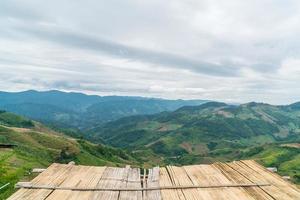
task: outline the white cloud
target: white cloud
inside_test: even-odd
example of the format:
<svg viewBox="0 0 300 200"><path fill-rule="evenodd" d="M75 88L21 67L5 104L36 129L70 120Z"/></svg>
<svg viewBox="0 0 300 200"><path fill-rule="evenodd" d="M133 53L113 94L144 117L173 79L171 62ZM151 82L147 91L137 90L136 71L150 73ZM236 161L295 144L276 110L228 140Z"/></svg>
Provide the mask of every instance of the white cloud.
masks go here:
<svg viewBox="0 0 300 200"><path fill-rule="evenodd" d="M300 59L288 58L285 60L283 60L282 64L279 70L278 71L280 77L283 77L287 79L295 79L300 80Z"/></svg>
<svg viewBox="0 0 300 200"><path fill-rule="evenodd" d="M258 101L283 104L300 100L300 87L298 83L300 76L300 27L299 23L300 13L300 2L296 0L230 0L222 2L217 0L158 1L120 0L105 1L91 0L84 1L54 0L50 1L26 0L1 0L0 5L0 71L0 90L57 89L105 95L138 95L171 98L198 98L237 102Z"/></svg>

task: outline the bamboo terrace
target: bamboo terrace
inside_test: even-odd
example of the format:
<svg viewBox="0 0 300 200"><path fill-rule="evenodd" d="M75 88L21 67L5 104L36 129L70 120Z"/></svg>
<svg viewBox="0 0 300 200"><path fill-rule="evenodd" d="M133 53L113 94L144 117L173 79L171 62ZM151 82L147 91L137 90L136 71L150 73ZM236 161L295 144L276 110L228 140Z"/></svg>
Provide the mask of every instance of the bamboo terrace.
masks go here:
<svg viewBox="0 0 300 200"><path fill-rule="evenodd" d="M271 172L254 161L250 160L236 161L229 163L216 163L209 165L193 165L178 167L177 166L157 167L147 170L143 170L127 166L123 168L109 167L83 166L58 164L54 163L30 182L21 182L16 185L20 189L8 199L10 200L28 199L41 200L52 200L57 199L61 200L72 199L87 199L94 200L98 199L109 200L213 200L284 200L300 200L300 191L296 186L285 180L275 173Z"/></svg>

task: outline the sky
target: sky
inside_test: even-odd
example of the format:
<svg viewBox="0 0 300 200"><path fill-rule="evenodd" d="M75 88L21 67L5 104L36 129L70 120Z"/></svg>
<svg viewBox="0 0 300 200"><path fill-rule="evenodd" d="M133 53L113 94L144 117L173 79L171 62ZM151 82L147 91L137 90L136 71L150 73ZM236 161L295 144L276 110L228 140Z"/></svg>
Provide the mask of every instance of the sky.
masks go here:
<svg viewBox="0 0 300 200"><path fill-rule="evenodd" d="M37 0L0 0L0 91L21 91L30 89L71 91L102 95L126 95L156 97L172 99L205 99L241 103L253 101L277 104L285 104L300 101L300 0L294 0L117 0L53 0L49 1Z"/></svg>

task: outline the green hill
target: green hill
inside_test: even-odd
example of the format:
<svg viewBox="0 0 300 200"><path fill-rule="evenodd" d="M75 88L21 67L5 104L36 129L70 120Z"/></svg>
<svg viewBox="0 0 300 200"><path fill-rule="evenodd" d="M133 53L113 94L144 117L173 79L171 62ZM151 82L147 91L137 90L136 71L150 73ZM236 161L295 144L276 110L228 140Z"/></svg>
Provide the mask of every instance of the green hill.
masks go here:
<svg viewBox="0 0 300 200"><path fill-rule="evenodd" d="M244 159L255 159L266 166L277 167L280 175L289 175L295 183L300 184L300 152L299 148L300 138L300 107L298 103L286 106L275 106L258 103L252 103L236 106L215 102L211 102L197 106L185 106L173 112L164 112L152 115L142 115L127 117L104 124L100 124L97 128L93 128L84 136L98 145L82 139L75 139L60 132L46 127L42 124L8 112L0 111L0 144L15 144L15 148L0 148L0 186L10 181L11 185L0 193L0 199L4 199L14 191L13 185L18 181L32 178L31 169L38 167L46 167L53 162L67 163L71 161L85 165L106 165L115 166L127 164L139 166L148 166L172 164L180 165L204 163L211 163L217 161L228 161ZM76 132L67 131L69 135L80 135Z"/></svg>
<svg viewBox="0 0 300 200"><path fill-rule="evenodd" d="M183 107L173 112L166 112L154 115L129 117L108 123L92 130L90 135L94 139L100 138L109 144L117 147L134 148L142 148L146 146L153 150L155 153L173 156L188 153L206 153L210 151L219 149L251 146L255 144L260 144L284 141L294 141L300 139L300 112L296 108L286 112L287 107L282 107L265 104L250 103L238 106L227 105L223 103L210 102L199 106L191 106Z"/></svg>
<svg viewBox="0 0 300 200"><path fill-rule="evenodd" d="M0 110L0 125L11 126L16 127L29 128L34 127L34 125L32 121L20 116L4 111Z"/></svg>
<svg viewBox="0 0 300 200"><path fill-rule="evenodd" d="M4 199L10 195L14 190L14 185L17 181L29 179L34 175L30 173L32 168L41 168L49 166L52 162L67 163L74 160L76 164L91 165L101 165L116 166L128 164L135 165L139 165L138 161L124 151L99 144L93 144L84 140L79 140L68 137L60 133L54 131L40 124L11 113L1 112L0 115L0 144L13 144L18 146L11 148L0 148L0 187L6 183L11 183L9 187L4 189L0 193L0 199Z"/></svg>
<svg viewBox="0 0 300 200"><path fill-rule="evenodd" d="M299 150L294 148L279 146L282 144L300 142L300 109L296 104L288 106L274 106L266 104L256 103L252 103L236 106L215 102L211 102L198 106L189 106L183 107L173 112L165 112L160 114L129 117L105 124L91 131L89 137L95 141L99 138L112 146L128 149L138 156L143 155L144 161L153 160L162 164L170 163L175 164L181 164L210 163L216 161L226 161L253 158L257 159L266 166L275 166L279 167L280 173L285 173L291 175L295 181L299 181L298 178L300 171L297 165L300 163Z"/></svg>

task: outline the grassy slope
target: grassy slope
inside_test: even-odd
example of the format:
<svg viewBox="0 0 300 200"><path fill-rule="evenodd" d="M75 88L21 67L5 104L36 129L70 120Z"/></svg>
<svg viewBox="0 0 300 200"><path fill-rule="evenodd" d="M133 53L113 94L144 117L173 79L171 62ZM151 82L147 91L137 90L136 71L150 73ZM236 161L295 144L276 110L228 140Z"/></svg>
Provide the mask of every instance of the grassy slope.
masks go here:
<svg viewBox="0 0 300 200"><path fill-rule="evenodd" d="M33 122L32 121L25 118L21 116L16 115L11 113L0 110L0 125L2 125L18 127L30 128L34 126Z"/></svg>
<svg viewBox="0 0 300 200"><path fill-rule="evenodd" d="M252 158L257 160L266 166L277 166L280 174L292 176L293 180L299 184L299 177L300 171L299 167L300 159L299 153L298 149L279 146L283 143L296 142L300 142L300 117L298 108L280 107L263 104L251 103L239 106L230 106L220 103L210 103L195 107L185 107L170 113L165 113L149 116L141 116L126 118L106 124L95 131L92 135L95 139L100 136L105 141L113 146L125 148L132 150L134 154L138 156L143 155L144 161L151 160L155 160L156 164L164 165L167 164L176 164L180 165L202 163L211 163L217 161L227 161Z"/></svg>
<svg viewBox="0 0 300 200"><path fill-rule="evenodd" d="M170 113L165 113L149 116L140 116L125 118L107 124L91 131L90 138L95 139L100 138L113 146L137 150L143 150L150 149L156 154L172 157L191 153L196 154L206 154L213 150L228 148L233 149L240 148L244 148L255 145L259 145L267 143L300 141L300 116L297 111L288 111L284 108L263 104L258 104L252 103L240 106L229 106L225 104L212 102L195 107L185 107Z"/></svg>
<svg viewBox="0 0 300 200"><path fill-rule="evenodd" d="M19 128L0 125L0 144L17 144L18 146L12 149L0 148L0 186L1 186L8 182L12 184L0 192L0 199L6 199L14 190L14 184L21 180L31 179L34 175L30 173L32 168L46 167L55 162L66 163L70 161L74 161L78 164L89 165L99 165L120 166L125 164L138 165L137 161L129 155L123 151L101 145L96 145L83 140L76 140L50 130L39 124L32 122L35 126L30 128ZM22 127L20 121L16 123L9 119L13 119L18 116L9 113L5 113L5 120L10 122L9 125L18 125Z"/></svg>

